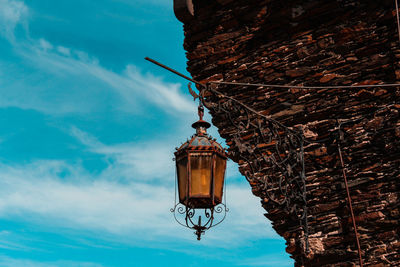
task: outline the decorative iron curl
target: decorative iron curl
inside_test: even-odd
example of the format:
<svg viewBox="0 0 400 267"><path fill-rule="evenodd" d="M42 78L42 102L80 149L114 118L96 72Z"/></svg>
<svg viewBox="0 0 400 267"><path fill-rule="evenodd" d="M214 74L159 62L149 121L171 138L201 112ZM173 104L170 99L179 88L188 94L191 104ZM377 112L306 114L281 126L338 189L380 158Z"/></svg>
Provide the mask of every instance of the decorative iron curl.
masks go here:
<svg viewBox="0 0 400 267"><path fill-rule="evenodd" d="M304 137L302 129L293 129L288 127L268 116L264 115L243 103L216 90L214 85L208 84L200 91L199 98L202 104L215 114L222 117L226 124L225 128L233 129L229 132L234 149L229 152L229 157L239 159L244 174L249 183L258 185L261 190L258 195L271 202L272 207L280 208L289 215L297 219L304 232L305 245L304 249L308 254L309 250L307 212L306 181L304 159ZM254 141L249 143L250 138Z"/></svg>
<svg viewBox="0 0 400 267"><path fill-rule="evenodd" d="M202 217L200 214L197 218L197 224L193 217L196 217L196 209L193 209L178 202L174 207L169 210L174 214L174 217L178 224L190 229L195 230L195 236L196 234L199 241L204 232L212 227L219 225L226 217L226 212L228 212L228 208L226 208L225 204L221 203L215 207L211 208L204 209L204 217L206 218L205 222L200 221ZM216 220L215 214L220 214Z"/></svg>

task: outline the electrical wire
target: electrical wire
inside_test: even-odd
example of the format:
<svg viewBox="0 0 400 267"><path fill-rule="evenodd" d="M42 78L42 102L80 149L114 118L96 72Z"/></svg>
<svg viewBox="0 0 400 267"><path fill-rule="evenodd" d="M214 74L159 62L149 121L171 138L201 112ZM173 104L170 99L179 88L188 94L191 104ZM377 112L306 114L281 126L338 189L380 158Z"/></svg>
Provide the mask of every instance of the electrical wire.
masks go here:
<svg viewBox="0 0 400 267"><path fill-rule="evenodd" d="M353 210L352 201L348 185L347 177L346 172L346 167L345 169L341 148L339 140L337 143L339 157L340 159L342 170L342 174L344 179L346 191L347 195L348 203L350 210L353 227L356 241L357 248L359 257L360 267L364 267L363 266L362 254L361 249L357 227ZM340 132L341 123L338 128Z"/></svg>

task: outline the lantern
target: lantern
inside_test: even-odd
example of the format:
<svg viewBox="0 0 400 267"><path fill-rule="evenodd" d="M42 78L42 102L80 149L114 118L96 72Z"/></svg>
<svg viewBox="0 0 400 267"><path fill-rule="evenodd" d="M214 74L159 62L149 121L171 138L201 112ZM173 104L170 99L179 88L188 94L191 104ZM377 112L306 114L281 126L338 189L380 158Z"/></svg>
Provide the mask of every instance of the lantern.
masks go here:
<svg viewBox="0 0 400 267"><path fill-rule="evenodd" d="M223 147L214 139L207 134L207 130L211 125L207 122L203 120L204 109L201 104L198 111L200 119L191 126L196 129L196 133L186 142L176 149L175 155L179 203L171 210L179 223L189 228L197 230L195 233L199 241L204 231L220 223L224 219L227 209L223 201L223 195L226 165L227 155ZM223 213L222 219L217 223L214 221L216 213ZM176 213L184 215L184 220L178 221ZM202 215L205 220L201 221Z"/></svg>

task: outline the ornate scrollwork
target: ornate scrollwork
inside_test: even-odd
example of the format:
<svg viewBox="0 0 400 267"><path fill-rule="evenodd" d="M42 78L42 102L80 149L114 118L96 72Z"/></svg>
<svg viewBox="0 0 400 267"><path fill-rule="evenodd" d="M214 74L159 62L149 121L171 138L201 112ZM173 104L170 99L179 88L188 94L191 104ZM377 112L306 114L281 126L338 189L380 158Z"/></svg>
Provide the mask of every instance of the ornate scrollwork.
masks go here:
<svg viewBox="0 0 400 267"><path fill-rule="evenodd" d="M205 231L221 223L225 219L227 210L226 205L222 203L212 208L200 209L194 209L184 205L178 202L171 211L174 215L175 220L181 225L187 228L195 230L195 234L198 240L200 240ZM205 221L202 222L202 214L203 214ZM198 214L196 217L196 213ZM200 211L203 210L203 212Z"/></svg>
<svg viewBox="0 0 400 267"><path fill-rule="evenodd" d="M233 149L229 152L229 157L240 162L243 174L250 183L262 189L259 193L261 197L270 201L272 206L282 209L289 215L299 220L300 224L303 229L305 238L305 250L308 251L308 233L306 187L306 181L304 161L304 137L301 129L292 129L271 118L260 113L239 101L216 90L209 83L200 93L200 99L206 107L225 121L231 140ZM252 138L252 142L247 141Z"/></svg>

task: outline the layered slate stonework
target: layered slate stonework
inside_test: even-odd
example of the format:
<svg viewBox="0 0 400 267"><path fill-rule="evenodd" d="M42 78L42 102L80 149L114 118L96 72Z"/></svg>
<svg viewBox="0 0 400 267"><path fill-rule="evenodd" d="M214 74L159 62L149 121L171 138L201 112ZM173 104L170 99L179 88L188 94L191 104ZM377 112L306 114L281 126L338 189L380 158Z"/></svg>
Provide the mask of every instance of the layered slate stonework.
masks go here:
<svg viewBox="0 0 400 267"><path fill-rule="evenodd" d="M374 87L343 89L302 89L217 85L216 89L293 129L303 129L307 141L305 145L305 161L310 253L304 251L305 234L297 221L268 200L265 184L249 179L254 194L260 197L268 219L272 221L273 228L288 242L286 250L295 260L297 266L354 266L359 264L355 236L348 204L337 144L341 144L361 247L364 266L400 266L400 89L396 87ZM184 23L185 40L184 47L187 52L188 70L197 81L230 81L252 83L313 86L328 85L370 85L400 82L400 53L394 1L350 0L271 0L267 1L243 0L174 0L176 17ZM246 154L249 150L242 150L234 139L236 129L221 113L212 112L213 122L229 146L231 158L239 164L240 171L245 174L249 167L238 155ZM260 143L255 132L249 129L248 135L241 138L250 146L259 148L268 157L268 146ZM238 124L244 119L237 115L233 120ZM221 98L210 98L216 102L225 100Z"/></svg>

